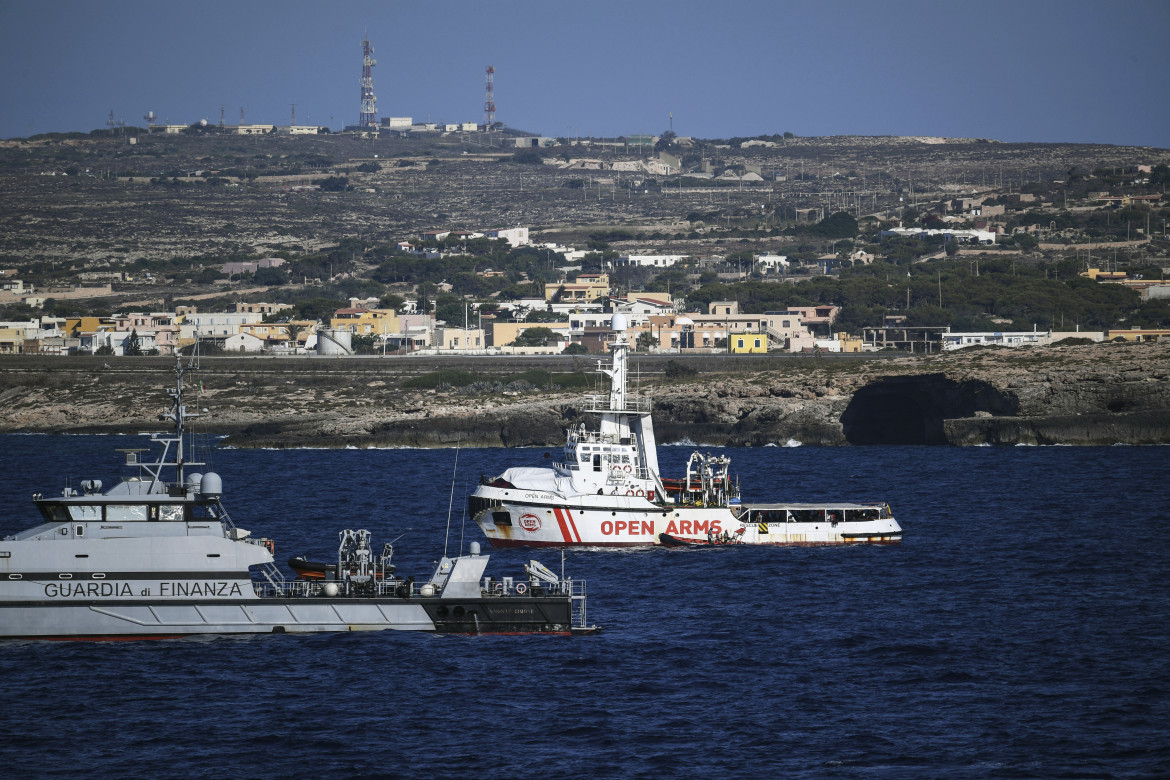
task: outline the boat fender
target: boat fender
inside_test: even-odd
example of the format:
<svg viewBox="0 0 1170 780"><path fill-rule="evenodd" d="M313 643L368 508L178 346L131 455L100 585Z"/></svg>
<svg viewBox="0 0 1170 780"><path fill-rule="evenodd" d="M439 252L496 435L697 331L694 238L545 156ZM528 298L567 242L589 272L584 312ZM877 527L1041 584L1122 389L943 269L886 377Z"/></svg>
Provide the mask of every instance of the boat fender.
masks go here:
<svg viewBox="0 0 1170 780"><path fill-rule="evenodd" d="M519 595L524 595L527 591L527 585L523 583L517 583L515 586L515 592Z"/></svg>

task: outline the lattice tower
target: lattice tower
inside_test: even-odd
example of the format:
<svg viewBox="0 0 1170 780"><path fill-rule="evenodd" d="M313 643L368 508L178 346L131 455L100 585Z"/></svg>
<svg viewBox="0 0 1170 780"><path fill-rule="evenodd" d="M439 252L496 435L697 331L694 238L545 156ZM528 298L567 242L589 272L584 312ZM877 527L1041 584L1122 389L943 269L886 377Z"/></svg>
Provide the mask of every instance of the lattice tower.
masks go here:
<svg viewBox="0 0 1170 780"><path fill-rule="evenodd" d="M361 103L359 123L359 127L366 128L377 128L376 98L373 89L373 81L372 70L376 63L372 56L374 51L368 38L362 41L363 51L363 64L361 84Z"/></svg>

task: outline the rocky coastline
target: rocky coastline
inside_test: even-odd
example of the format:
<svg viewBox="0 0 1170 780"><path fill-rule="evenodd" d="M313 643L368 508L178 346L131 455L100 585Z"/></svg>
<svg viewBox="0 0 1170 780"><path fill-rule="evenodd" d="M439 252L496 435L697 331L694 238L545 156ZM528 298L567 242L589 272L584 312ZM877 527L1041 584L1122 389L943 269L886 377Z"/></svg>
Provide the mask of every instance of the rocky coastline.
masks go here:
<svg viewBox="0 0 1170 780"><path fill-rule="evenodd" d="M1025 349L971 349L935 356L888 356L854 360L803 357L759 363L696 363L695 374L670 377L649 373L641 388L652 394L659 441L715 446L890 444L1001 445L1030 444L1106 445L1170 443L1170 344L1108 343ZM418 390L408 379L439 370L436 364L376 359L295 361L230 358L204 361L197 379L196 404L209 410L199 428L223 436L222 445L240 447L355 447L554 446L562 442L565 428L583 421L577 407L582 390L557 387L557 370L547 387L483 383L467 388L443 386ZM117 432L158 430L172 359L29 358L10 356L0 359L0 432ZM493 358L480 358L484 371L499 369ZM583 371L582 364L560 362L565 371Z"/></svg>

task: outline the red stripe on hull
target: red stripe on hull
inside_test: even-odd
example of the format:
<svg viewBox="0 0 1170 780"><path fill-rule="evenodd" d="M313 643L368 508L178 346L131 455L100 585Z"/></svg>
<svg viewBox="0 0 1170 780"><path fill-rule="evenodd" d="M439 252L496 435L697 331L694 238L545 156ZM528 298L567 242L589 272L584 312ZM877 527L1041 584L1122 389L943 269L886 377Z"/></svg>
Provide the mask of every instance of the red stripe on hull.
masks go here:
<svg viewBox="0 0 1170 780"><path fill-rule="evenodd" d="M528 541L498 538L489 538L490 544L496 548L531 547L566 547L589 548L614 547L643 547L662 546L655 543L637 542L576 542L570 543L554 541Z"/></svg>
<svg viewBox="0 0 1170 780"><path fill-rule="evenodd" d="M561 508L557 507L554 510L554 516L560 528L562 537L565 544L572 544L573 540L571 536L562 513Z"/></svg>
<svg viewBox="0 0 1170 780"><path fill-rule="evenodd" d="M659 542L586 542L574 543L539 541L527 541L497 538L489 538L490 544L495 548L552 547L604 548L670 547ZM695 546L726 547L757 547L766 546L789 547L847 546L862 545L895 545L901 543L901 539L876 541L856 540L825 542L778 542L746 543L723 545L709 545L703 540L694 540Z"/></svg>

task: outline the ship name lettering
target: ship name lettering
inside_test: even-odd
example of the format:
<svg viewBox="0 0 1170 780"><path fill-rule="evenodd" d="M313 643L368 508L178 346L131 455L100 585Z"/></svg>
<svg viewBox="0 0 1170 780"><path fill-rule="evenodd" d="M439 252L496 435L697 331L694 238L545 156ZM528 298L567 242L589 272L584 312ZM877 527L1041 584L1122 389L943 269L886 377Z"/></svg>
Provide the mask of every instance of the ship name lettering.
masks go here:
<svg viewBox="0 0 1170 780"><path fill-rule="evenodd" d="M238 583L218 582L213 581L205 582L172 581L159 583L160 596L182 597L199 596L241 596L242 592Z"/></svg>
<svg viewBox="0 0 1170 780"><path fill-rule="evenodd" d="M616 520L612 521L606 520L601 523L601 531L603 535L623 535L632 536L645 534L646 535L653 535L653 522L648 520Z"/></svg>
<svg viewBox="0 0 1170 780"><path fill-rule="evenodd" d="M716 534L723 532L718 519L710 521L686 520L670 521L666 530L666 534L692 534L694 535L711 533Z"/></svg>
<svg viewBox="0 0 1170 780"><path fill-rule="evenodd" d="M93 598L133 596L128 583L103 582L81 582L73 583L66 582L62 583L49 583L44 586L46 597L55 598Z"/></svg>

